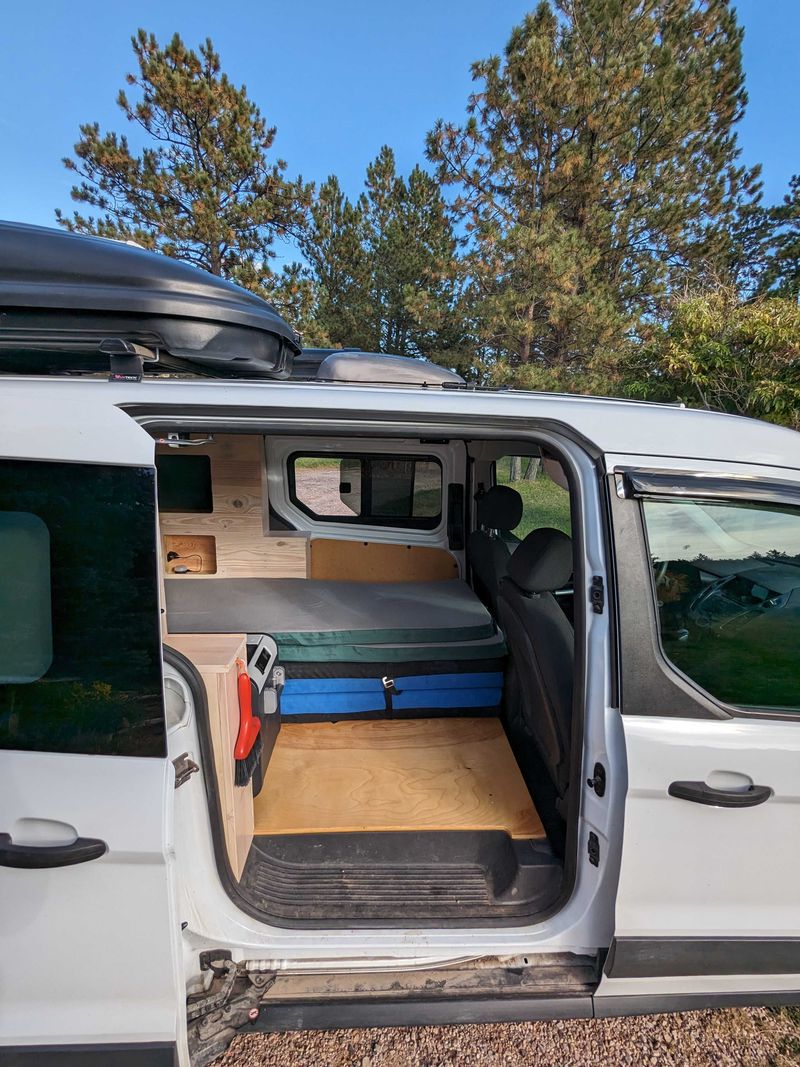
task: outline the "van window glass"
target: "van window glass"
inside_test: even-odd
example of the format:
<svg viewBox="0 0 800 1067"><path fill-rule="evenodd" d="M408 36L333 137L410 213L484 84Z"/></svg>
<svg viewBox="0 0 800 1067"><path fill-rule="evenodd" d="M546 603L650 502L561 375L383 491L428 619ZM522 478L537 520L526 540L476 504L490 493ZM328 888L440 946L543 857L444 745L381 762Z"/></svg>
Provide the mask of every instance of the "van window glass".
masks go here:
<svg viewBox="0 0 800 1067"><path fill-rule="evenodd" d="M514 537L521 540L533 530L548 527L558 529L571 536L570 497L569 491L556 483L547 475L540 458L527 456L505 456L497 460L495 467L495 484L508 485L521 495L523 502L523 514L520 522L513 532Z"/></svg>
<svg viewBox="0 0 800 1067"><path fill-rule="evenodd" d="M334 454L295 455L289 458L289 485L291 501L312 517L319 520L412 528L433 529L440 523L442 511L442 470L439 461L432 457L402 455Z"/></svg>
<svg viewBox="0 0 800 1067"><path fill-rule="evenodd" d="M663 651L673 664L715 698L741 706L800 710L800 671L797 664L800 645L800 509L764 504L681 499L645 501L644 507Z"/></svg>
<svg viewBox="0 0 800 1067"><path fill-rule="evenodd" d="M165 755L165 726L162 694L161 649L156 558L154 470L100 465L0 460L0 747L11 749L146 756Z"/></svg>

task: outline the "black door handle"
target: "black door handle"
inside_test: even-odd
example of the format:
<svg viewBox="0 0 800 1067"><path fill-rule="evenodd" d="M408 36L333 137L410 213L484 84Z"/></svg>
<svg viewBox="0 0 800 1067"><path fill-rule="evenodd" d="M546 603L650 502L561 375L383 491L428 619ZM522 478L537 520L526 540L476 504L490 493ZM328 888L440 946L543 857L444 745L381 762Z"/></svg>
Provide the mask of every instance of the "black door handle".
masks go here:
<svg viewBox="0 0 800 1067"><path fill-rule="evenodd" d="M752 785L745 791L729 790L714 788L701 781L676 781L670 784L668 791L669 795L681 799L710 806L734 808L742 808L760 805L772 796L773 791L769 786Z"/></svg>
<svg viewBox="0 0 800 1067"><path fill-rule="evenodd" d="M63 845L18 845L13 843L10 834L0 832L0 866L24 869L40 869L69 866L100 858L109 848L103 840L87 838L78 838L73 842Z"/></svg>

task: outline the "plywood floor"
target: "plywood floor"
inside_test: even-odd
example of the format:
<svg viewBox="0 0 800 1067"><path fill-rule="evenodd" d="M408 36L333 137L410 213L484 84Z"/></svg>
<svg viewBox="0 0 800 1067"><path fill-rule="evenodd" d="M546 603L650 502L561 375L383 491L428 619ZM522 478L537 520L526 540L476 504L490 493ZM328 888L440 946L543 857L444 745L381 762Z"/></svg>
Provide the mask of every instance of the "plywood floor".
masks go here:
<svg viewBox="0 0 800 1067"><path fill-rule="evenodd" d="M517 838L544 838L542 826L499 720L490 718L441 718L401 720L364 720L282 725L259 796L255 800L255 835L359 831L442 830L504 830Z"/></svg>

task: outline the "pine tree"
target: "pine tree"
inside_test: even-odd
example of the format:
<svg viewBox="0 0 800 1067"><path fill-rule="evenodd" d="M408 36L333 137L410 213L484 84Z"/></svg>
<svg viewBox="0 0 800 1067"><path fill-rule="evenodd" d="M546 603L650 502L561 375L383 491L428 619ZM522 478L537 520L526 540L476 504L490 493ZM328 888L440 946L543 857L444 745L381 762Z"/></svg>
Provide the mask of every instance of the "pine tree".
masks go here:
<svg viewBox="0 0 800 1067"><path fill-rule="evenodd" d="M727 0L544 0L512 33L502 60L495 56L472 65L478 90L470 97L465 125L438 123L428 138L428 156L437 166L441 182L454 188L453 209L469 235L464 267L485 353L513 366L510 377L527 384L614 388L616 352L648 327L670 290L703 265L718 263L730 252L725 229L741 203L758 196L757 172L739 166L735 126L745 106L741 60L741 31Z"/></svg>
<svg viewBox="0 0 800 1067"><path fill-rule="evenodd" d="M299 245L308 265L305 275L315 291L314 328L329 338L332 345L370 349L374 347L369 287L370 270L365 247L364 222L360 207L351 203L344 194L336 177L331 175L321 186L311 206L308 225L300 236Z"/></svg>
<svg viewBox="0 0 800 1067"><path fill-rule="evenodd" d="M146 140L140 156L133 152L125 134L101 133L98 123L82 124L74 158L64 159L64 165L81 179L71 190L72 199L98 210L97 216L56 212L57 221L68 230L137 242L258 290L271 285L269 262L275 237L294 234L302 224L311 190L299 180L285 179L286 162L268 157L276 134L247 95L246 86L235 87L221 68L220 58L207 38L197 52L187 48L177 33L163 49L153 35L141 30L131 39L139 73L127 75L127 85L138 90L141 98L132 102L123 88L116 99L125 117Z"/></svg>
<svg viewBox="0 0 800 1067"><path fill-rule="evenodd" d="M427 357L454 364L463 358L465 334L455 277L456 240L438 182L417 165L407 179L397 175L394 153L385 146L367 169L364 191L354 204L343 193L335 176L323 183L310 211L310 223L299 243L317 290L316 322L334 343L372 350Z"/></svg>
<svg viewBox="0 0 800 1067"><path fill-rule="evenodd" d="M774 228L771 251L768 261L762 288L793 300L797 302L800 298L800 175L794 175L790 180L788 193L784 198L783 203L771 209L769 215Z"/></svg>

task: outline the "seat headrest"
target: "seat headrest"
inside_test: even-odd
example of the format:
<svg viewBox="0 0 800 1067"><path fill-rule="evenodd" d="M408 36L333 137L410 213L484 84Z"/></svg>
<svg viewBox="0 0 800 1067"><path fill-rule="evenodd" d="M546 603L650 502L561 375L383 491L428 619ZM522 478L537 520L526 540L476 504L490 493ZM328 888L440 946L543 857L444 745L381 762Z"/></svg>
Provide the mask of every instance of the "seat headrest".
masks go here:
<svg viewBox="0 0 800 1067"><path fill-rule="evenodd" d="M541 528L530 532L513 552L507 565L507 576L524 591L530 593L552 592L567 585L573 572L572 541L565 533L552 528Z"/></svg>
<svg viewBox="0 0 800 1067"><path fill-rule="evenodd" d="M510 531L520 524L523 513L523 501L521 495L509 486L495 485L488 489L484 494L477 498L477 520L480 526L490 529L505 531Z"/></svg>

